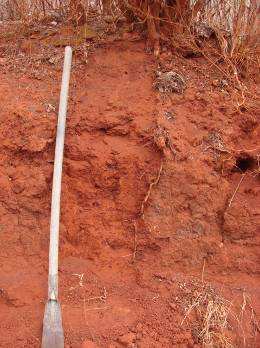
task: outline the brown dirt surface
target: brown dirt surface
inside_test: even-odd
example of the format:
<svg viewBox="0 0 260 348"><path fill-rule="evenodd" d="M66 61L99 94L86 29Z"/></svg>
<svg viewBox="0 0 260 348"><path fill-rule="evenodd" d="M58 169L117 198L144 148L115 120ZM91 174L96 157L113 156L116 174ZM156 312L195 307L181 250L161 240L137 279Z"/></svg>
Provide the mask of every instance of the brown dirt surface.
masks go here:
<svg viewBox="0 0 260 348"><path fill-rule="evenodd" d="M207 61L202 58L184 59L165 52L158 61L145 51L145 44L135 36L130 34L123 40L110 40L99 45L88 57L87 64L82 62L79 53L75 54L72 73L65 149L61 212L59 282L66 347L102 347L106 348L135 347L198 347L215 342L211 347L246 347L260 347L259 325L260 305L260 229L259 120L258 87L248 81L246 104L238 108L239 90L221 83L219 73L211 69ZM0 347L40 347L43 313L46 300L50 207L57 112L61 73L62 49L53 48L46 59L36 40L21 42L11 63L1 42L0 77ZM157 69L173 69L184 76L187 86L183 94L161 94L152 87ZM28 56L35 57L34 61L25 61Z"/></svg>

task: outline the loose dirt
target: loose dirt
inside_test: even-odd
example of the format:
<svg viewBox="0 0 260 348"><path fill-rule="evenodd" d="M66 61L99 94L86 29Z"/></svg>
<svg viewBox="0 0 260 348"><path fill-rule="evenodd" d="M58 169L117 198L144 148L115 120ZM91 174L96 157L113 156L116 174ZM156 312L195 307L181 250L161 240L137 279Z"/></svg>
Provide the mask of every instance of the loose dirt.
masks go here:
<svg viewBox="0 0 260 348"><path fill-rule="evenodd" d="M145 44L129 36L129 40L109 42L98 47L90 56L86 65L80 64L75 56L72 76L65 149L60 240L60 293L66 342L66 347L201 347L205 341L206 314L209 306L222 302L208 328L216 347L226 347L229 341L236 347L260 347L259 327L257 319L260 313L260 270L259 255L260 233L259 136L257 89L253 83L249 84L250 97L245 107L236 108L236 100L230 91L212 82L219 78L218 73L213 74L207 62L201 58L187 60L165 54L161 57L160 67L173 69L184 76L187 86L183 94L163 95L154 89L153 84L158 63L151 55L145 52ZM47 285L49 224L53 164L61 69L61 64L53 65L47 62L40 66L36 76L30 69L6 70L3 58L0 65L0 266L0 347L39 347ZM229 316L227 326L214 328L214 324L223 311Z"/></svg>

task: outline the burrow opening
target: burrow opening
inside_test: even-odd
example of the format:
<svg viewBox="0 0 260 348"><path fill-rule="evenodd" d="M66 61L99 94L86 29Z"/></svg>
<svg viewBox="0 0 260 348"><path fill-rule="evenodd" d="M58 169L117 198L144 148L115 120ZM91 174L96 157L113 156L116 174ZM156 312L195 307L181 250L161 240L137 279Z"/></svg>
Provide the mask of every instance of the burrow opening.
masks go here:
<svg viewBox="0 0 260 348"><path fill-rule="evenodd" d="M239 156L236 160L235 166L234 167L234 171L237 171L245 173L245 172L249 170L253 170L256 166L256 159L253 157L249 155L245 155L243 156Z"/></svg>

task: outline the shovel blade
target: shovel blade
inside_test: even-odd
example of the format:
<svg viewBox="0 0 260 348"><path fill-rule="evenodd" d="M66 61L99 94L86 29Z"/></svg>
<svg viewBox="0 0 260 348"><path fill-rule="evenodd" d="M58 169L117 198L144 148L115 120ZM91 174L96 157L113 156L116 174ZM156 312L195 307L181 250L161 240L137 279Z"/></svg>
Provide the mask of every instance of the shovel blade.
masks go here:
<svg viewBox="0 0 260 348"><path fill-rule="evenodd" d="M44 317L43 324L42 347L43 348L64 348L64 337L62 323L61 308L59 303L55 300L49 300L46 304Z"/></svg>

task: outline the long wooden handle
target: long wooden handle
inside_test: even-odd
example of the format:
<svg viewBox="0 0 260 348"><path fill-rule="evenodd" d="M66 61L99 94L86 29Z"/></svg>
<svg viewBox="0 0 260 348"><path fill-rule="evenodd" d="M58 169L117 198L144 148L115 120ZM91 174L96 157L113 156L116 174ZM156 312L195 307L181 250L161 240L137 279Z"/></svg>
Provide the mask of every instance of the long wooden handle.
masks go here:
<svg viewBox="0 0 260 348"><path fill-rule="evenodd" d="M48 295L49 299L57 300L58 296L58 262L59 240L59 231L60 209L61 183L62 179L62 170L64 146L66 119L69 85L72 56L72 50L69 46L65 48L65 55L61 87L59 109L57 131L56 137L55 158L54 163L53 182L52 195L51 210L50 233L49 258L49 272Z"/></svg>

